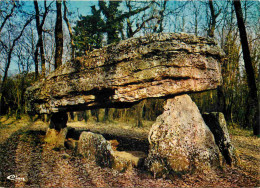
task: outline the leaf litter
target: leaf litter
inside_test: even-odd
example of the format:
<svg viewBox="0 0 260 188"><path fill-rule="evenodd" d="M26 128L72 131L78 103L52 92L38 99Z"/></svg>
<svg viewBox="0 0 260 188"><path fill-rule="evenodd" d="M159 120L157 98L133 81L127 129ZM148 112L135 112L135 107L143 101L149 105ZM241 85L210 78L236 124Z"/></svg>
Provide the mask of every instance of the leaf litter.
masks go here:
<svg viewBox="0 0 260 188"><path fill-rule="evenodd" d="M222 169L218 169L206 174L201 173L187 174L180 176L173 176L169 179L158 178L156 179L149 173L141 169L130 169L124 172L120 172L110 168L102 168L96 165L93 161L77 156L73 151L66 149L55 151L51 149L43 142L44 136L43 132L39 129L34 129L30 132L30 128L40 126L41 122L32 123L28 118L19 121L13 120L7 120L1 117L0 122L0 134L4 133L4 139L0 139L0 159L1 163L0 170L1 179L0 186L8 187L12 186L17 187L106 187L256 187L260 186L259 168L260 164L259 158L260 142L259 138L247 135L240 131L238 135L231 129L231 138L240 158L240 164L236 167L231 167L227 166ZM8 180L7 177L11 175L16 175L16 180ZM111 131L111 124L109 128Z"/></svg>

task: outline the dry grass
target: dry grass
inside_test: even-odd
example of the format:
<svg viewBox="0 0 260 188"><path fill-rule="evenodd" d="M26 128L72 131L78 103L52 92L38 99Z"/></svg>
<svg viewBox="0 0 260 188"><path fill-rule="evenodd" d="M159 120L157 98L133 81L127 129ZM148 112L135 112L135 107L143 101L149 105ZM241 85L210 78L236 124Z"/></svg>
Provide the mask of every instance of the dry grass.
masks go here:
<svg viewBox="0 0 260 188"><path fill-rule="evenodd" d="M40 121L33 122L27 117L17 121L11 118L7 119L4 117L0 117L0 132L1 136L0 149L0 159L1 163L0 170L2 176L0 186L11 187L9 186L22 187L117 187L256 187L260 185L259 168L260 164L259 159L259 154L260 142L259 138L254 137L247 131L242 131L238 129L230 130L233 143L237 150L241 160L241 164L237 167L229 167L206 174L187 174L180 177L174 176L169 179L155 179L148 173L142 170L134 168L123 173L117 171L109 168L102 168L88 160L77 156L70 150L63 150L57 151L51 150L43 141L45 135L39 134L47 128L47 124ZM100 132L117 134L121 134L125 136L131 135L132 137L147 136L149 130L149 126L142 128L136 128L127 123L115 122L106 124L98 123L72 122L68 125L80 129L92 129ZM10 181L5 178L12 173L25 179L23 181Z"/></svg>
<svg viewBox="0 0 260 188"><path fill-rule="evenodd" d="M17 131L25 128L32 124L31 123L29 116L22 116L21 119L17 120L16 119L15 117L1 116L0 119L0 135L1 135L0 139L0 143L2 143L11 136L11 134Z"/></svg>
<svg viewBox="0 0 260 188"><path fill-rule="evenodd" d="M239 129L237 128L230 128L230 130L229 130L232 142L238 153L240 158L240 166L239 166L243 171L249 175L253 175L258 177L259 180L260 172L260 138L257 137L252 135L252 131Z"/></svg>
<svg viewBox="0 0 260 188"><path fill-rule="evenodd" d="M144 126L142 127L136 127L130 122L127 123L119 121L107 122L108 123L94 122L93 121L85 123L84 121L79 121L77 122L69 122L67 125L78 130L83 130L83 129L102 134L118 135L118 136L130 138L135 139L143 140L147 139L147 137L149 133L150 128L153 122L149 121L144 121Z"/></svg>

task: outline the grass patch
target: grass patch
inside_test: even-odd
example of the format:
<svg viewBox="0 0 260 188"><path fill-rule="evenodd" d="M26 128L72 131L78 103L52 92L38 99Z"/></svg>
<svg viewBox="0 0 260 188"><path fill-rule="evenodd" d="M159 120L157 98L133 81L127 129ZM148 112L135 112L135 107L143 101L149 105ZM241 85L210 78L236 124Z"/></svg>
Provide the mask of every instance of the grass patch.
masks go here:
<svg viewBox="0 0 260 188"><path fill-rule="evenodd" d="M232 135L237 136L253 137L254 136L253 134L253 130L245 129L238 128L237 126L228 126L229 133Z"/></svg>
<svg viewBox="0 0 260 188"><path fill-rule="evenodd" d="M229 126L228 129L229 129L230 137L235 148L239 156L240 160L239 168L245 172L252 175L256 176L259 181L260 177L260 167L259 169L260 163L260 138L254 135L252 130L238 128L238 126Z"/></svg>
<svg viewBox="0 0 260 188"><path fill-rule="evenodd" d="M7 116L1 116L0 119L0 135L1 135L0 139L0 143L2 143L12 135L13 133L18 131L19 130L27 128L32 123L29 116L25 115L20 118L22 119L16 120L16 117L12 116L13 117Z"/></svg>

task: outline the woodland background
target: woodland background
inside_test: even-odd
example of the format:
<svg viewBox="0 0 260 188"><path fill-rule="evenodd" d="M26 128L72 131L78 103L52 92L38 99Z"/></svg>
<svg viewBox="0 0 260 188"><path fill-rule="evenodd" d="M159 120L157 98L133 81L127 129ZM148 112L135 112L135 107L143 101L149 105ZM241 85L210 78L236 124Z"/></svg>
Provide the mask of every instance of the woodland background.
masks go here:
<svg viewBox="0 0 260 188"><path fill-rule="evenodd" d="M153 33L166 32L184 32L193 34L197 36L213 37L226 54L222 64L223 85L216 90L193 94L192 97L202 112L217 111L223 112L230 126L253 130L254 135L259 135L259 91L260 87L259 82L260 37L259 33L260 29L260 1L241 1L235 0L213 1L209 0L197 1L170 1L164 0L142 1L84 1L78 2L65 0L61 1L13 1L0 1L0 95L1 99L0 104L1 115L15 115L18 120L26 112L24 95L26 88L38 80L45 77L52 71L67 61L73 61L77 57L108 44L115 43L127 38ZM103 109L74 113L70 113L70 119L78 120L113 121L118 119L126 122L134 120L139 128L145 120L155 120L162 112L165 99L147 99L129 109Z"/></svg>

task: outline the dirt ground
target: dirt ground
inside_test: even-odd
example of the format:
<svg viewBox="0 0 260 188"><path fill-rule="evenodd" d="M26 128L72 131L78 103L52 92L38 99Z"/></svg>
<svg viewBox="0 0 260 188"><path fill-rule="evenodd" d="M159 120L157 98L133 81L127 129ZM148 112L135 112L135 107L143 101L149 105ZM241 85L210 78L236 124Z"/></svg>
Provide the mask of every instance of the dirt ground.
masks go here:
<svg viewBox="0 0 260 188"><path fill-rule="evenodd" d="M260 187L260 181L259 171L260 161L260 138L253 137L249 131L244 131L237 129L230 129L231 138L240 158L240 164L236 167L227 167L205 174L188 174L181 176L174 176L169 179L155 178L149 173L141 169L134 169L121 172L108 168L102 168L84 158L77 156L73 151L66 149L58 151L51 150L43 141L45 131L48 125L40 121L32 122L27 116L18 121L13 118L0 117L0 180L0 186L7 187L13 186L18 187L115 187ZM129 123L121 124L115 122L107 124L97 123L92 123L86 124L82 122L74 122L67 125L79 129L84 129L105 134L121 134L121 136L144 139L148 133L150 123L147 123L147 127L141 128L132 128Z"/></svg>

